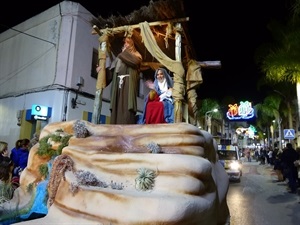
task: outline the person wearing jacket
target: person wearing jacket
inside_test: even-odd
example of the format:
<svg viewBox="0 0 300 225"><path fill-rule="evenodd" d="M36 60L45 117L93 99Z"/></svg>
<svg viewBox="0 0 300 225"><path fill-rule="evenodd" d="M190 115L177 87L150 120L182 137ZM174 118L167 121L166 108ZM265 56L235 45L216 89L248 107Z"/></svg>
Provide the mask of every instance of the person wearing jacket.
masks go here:
<svg viewBox="0 0 300 225"><path fill-rule="evenodd" d="M294 164L295 161L299 159L299 155L293 147L291 143L287 143L286 145L286 149L284 150L281 156L281 159L284 166L285 175L288 180L288 184L290 189L289 193L297 193L297 169L295 165Z"/></svg>

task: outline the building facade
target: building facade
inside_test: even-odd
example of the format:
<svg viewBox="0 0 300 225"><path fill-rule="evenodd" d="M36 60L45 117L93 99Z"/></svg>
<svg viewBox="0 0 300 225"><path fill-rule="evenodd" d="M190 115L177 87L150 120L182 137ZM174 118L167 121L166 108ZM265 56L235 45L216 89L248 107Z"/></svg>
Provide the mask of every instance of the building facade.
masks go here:
<svg viewBox="0 0 300 225"><path fill-rule="evenodd" d="M10 29L0 34L0 116L0 139L9 143L9 149L13 148L16 141L21 138L31 139L33 135L49 123L78 119L91 120L93 109L96 86L95 65L97 61L98 37L90 33L92 28L90 21L94 16L79 3L67 1L62 2ZM108 123L110 115L109 105L110 99L110 89L109 85L103 90L103 98L100 123ZM143 88L141 88L138 100L138 110L142 113L143 101Z"/></svg>

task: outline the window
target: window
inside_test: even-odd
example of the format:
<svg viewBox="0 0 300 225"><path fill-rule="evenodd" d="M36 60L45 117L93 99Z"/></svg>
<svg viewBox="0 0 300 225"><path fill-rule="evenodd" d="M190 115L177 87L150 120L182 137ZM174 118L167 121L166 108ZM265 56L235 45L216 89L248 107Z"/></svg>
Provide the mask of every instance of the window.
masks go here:
<svg viewBox="0 0 300 225"><path fill-rule="evenodd" d="M93 49L92 63L91 70L91 76L96 79L97 79L98 73L96 72L96 68L98 64L98 51L97 49Z"/></svg>

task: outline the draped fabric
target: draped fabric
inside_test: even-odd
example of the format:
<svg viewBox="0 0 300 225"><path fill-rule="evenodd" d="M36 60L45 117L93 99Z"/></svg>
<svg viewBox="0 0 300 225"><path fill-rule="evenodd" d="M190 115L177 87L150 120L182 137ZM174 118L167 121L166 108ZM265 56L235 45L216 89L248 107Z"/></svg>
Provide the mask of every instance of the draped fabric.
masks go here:
<svg viewBox="0 0 300 225"><path fill-rule="evenodd" d="M175 84L173 88L173 97L175 101L177 100L181 101L184 100L184 96L185 90L183 81L184 73L184 69L182 63L182 62L177 61L170 58L166 55L164 53L159 47L156 42L149 25L148 22L144 22L139 24L141 32L142 40L144 44L147 49L152 55L154 57L163 65L174 74L174 84Z"/></svg>
<svg viewBox="0 0 300 225"><path fill-rule="evenodd" d="M201 68L198 62L194 60L190 60L188 63L188 68L186 76L187 88L187 93L188 111L190 122L191 124L195 125L197 124L196 117L197 107L196 103L197 95L196 90L199 85L203 83Z"/></svg>
<svg viewBox="0 0 300 225"><path fill-rule="evenodd" d="M149 95L147 96L144 117L145 124L151 124L166 123L164 117L164 107L163 103L158 100L160 100L158 94L153 89L153 96Z"/></svg>

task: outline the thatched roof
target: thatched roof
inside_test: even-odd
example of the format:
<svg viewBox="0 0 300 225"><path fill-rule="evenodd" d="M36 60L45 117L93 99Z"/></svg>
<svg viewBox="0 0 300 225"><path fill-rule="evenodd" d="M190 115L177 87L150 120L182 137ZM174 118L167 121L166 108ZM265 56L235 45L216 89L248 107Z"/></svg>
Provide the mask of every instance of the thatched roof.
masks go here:
<svg viewBox="0 0 300 225"><path fill-rule="evenodd" d="M134 11L128 15L112 15L108 18L104 18L101 16L97 16L99 17L92 22L98 23L96 24L101 29L107 27L117 27L127 25L132 25L137 24L144 21L152 22L159 21L170 20L179 18L186 17L184 10L183 4L183 0L164 0L154 1L150 0L149 4L148 6L144 6L139 9Z"/></svg>
<svg viewBox="0 0 300 225"><path fill-rule="evenodd" d="M184 0L165 0L153 1L151 0L148 6L144 6L139 9L134 11L128 15L112 15L106 19L99 15L98 18L91 21L92 26L96 25L100 30L108 28L114 28L126 26L138 25L139 23L147 21L150 25L151 22L159 22L154 25L151 25L151 29L155 37L157 44L168 57L175 60L175 32L170 28L170 24L174 25L179 21L183 29L180 33L182 38L181 53L183 64L189 59L195 59L195 53L188 34L187 25L189 19L186 14L184 8ZM147 50L142 42L139 27L135 26L132 32L132 37L135 42L136 49L141 53L144 63L151 62L158 62ZM122 40L127 33L124 31L110 37L110 43L112 51L117 55L120 52L122 44ZM159 23L162 21L171 21L171 23Z"/></svg>

